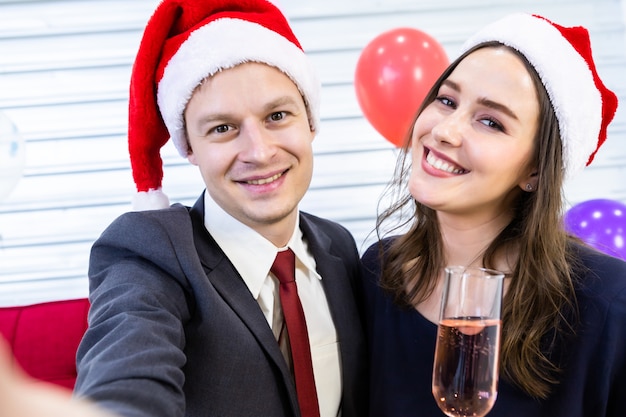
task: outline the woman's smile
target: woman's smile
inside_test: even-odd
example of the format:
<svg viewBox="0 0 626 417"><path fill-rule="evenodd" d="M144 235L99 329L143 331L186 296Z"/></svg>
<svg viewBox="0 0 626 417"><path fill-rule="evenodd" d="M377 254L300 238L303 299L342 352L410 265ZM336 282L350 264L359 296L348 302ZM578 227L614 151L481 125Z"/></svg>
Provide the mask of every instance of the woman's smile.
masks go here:
<svg viewBox="0 0 626 417"><path fill-rule="evenodd" d="M437 158L434 153L427 149L425 149L426 162L432 167L438 170L453 174L457 174L458 175L467 173L468 171L461 167L446 161L442 159Z"/></svg>

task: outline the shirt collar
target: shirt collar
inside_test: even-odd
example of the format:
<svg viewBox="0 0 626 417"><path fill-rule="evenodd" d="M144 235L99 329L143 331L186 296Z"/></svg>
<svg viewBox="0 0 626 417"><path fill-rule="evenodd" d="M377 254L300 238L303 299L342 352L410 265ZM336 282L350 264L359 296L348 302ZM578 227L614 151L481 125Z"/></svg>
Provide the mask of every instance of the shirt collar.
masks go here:
<svg viewBox="0 0 626 417"><path fill-rule="evenodd" d="M263 283L267 276L279 249L256 231L240 222L225 211L205 192L205 208L204 223L206 228L229 259L241 276L255 299L257 299ZM287 245L295 254L298 260L317 277L321 278L315 270L314 260L308 253L299 224L299 211L294 231Z"/></svg>

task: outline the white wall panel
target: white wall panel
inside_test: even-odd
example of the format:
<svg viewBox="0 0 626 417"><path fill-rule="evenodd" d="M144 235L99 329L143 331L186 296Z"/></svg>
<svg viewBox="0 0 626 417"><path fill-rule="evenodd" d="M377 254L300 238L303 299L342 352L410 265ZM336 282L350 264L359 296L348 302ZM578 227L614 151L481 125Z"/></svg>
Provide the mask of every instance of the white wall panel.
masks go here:
<svg viewBox="0 0 626 417"><path fill-rule="evenodd" d="M13 120L26 142L26 166L21 180L10 196L0 203L0 306L84 296L88 293L86 275L90 246L102 230L118 215L128 210L134 188L129 168L126 140L127 94L131 65L143 28L157 0L0 0L0 111ZM354 71L363 46L384 31L405 26L420 29L435 37L453 59L464 39L482 25L512 11L538 12L565 25L583 24L590 29L600 72L607 84L617 92L623 103L609 132L609 139L594 164L567 186L567 198L571 204L594 198L608 198L626 201L626 90L623 10L619 1L609 0L432 1L426 0L277 0L321 74L322 84L322 127L313 147L316 154L314 180L301 208L338 221L350 228L362 249L371 241L378 198L392 171L397 152L363 118L353 88ZM171 200L191 205L203 188L199 174L168 144L162 151L165 167L164 187Z"/></svg>

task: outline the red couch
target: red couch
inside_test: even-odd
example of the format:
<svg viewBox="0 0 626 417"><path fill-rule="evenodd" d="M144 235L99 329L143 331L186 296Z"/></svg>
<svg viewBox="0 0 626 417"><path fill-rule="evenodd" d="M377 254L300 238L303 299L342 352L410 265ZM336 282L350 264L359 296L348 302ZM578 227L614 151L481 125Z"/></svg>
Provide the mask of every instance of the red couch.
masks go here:
<svg viewBox="0 0 626 417"><path fill-rule="evenodd" d="M0 308L0 334L6 339L12 350L18 364L32 377L72 389L76 379L76 363L75 358L78 345L87 327L87 315L89 307L88 299L77 299L49 302L25 306Z"/></svg>

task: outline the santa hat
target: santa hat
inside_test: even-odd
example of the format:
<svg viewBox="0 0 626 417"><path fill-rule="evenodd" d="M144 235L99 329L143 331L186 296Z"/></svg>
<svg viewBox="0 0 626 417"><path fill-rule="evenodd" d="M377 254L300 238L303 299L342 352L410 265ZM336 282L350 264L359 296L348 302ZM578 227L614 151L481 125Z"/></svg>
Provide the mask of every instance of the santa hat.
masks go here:
<svg viewBox="0 0 626 417"><path fill-rule="evenodd" d="M559 123L559 129L563 144L563 153L565 177L569 178L592 162L597 151L606 139L608 125L614 117L618 102L616 95L605 87L598 74L593 59L588 31L582 27L563 27L540 16L519 13L510 15L487 26L466 41L462 48L464 52L484 42L497 41L514 49L523 54L537 72L547 92Z"/></svg>
<svg viewBox="0 0 626 417"><path fill-rule="evenodd" d="M128 141L133 176L138 192L133 201L134 210L166 208L170 204L162 189L163 165L159 150L171 139L182 157L189 155L184 129L183 113L194 90L203 80L221 70L231 68L245 62L260 62L278 68L296 84L308 108L311 128L315 130L319 125L319 107L320 83L310 62L284 16L276 6L266 0L164 0L159 5L146 26L132 71L130 86Z"/></svg>

